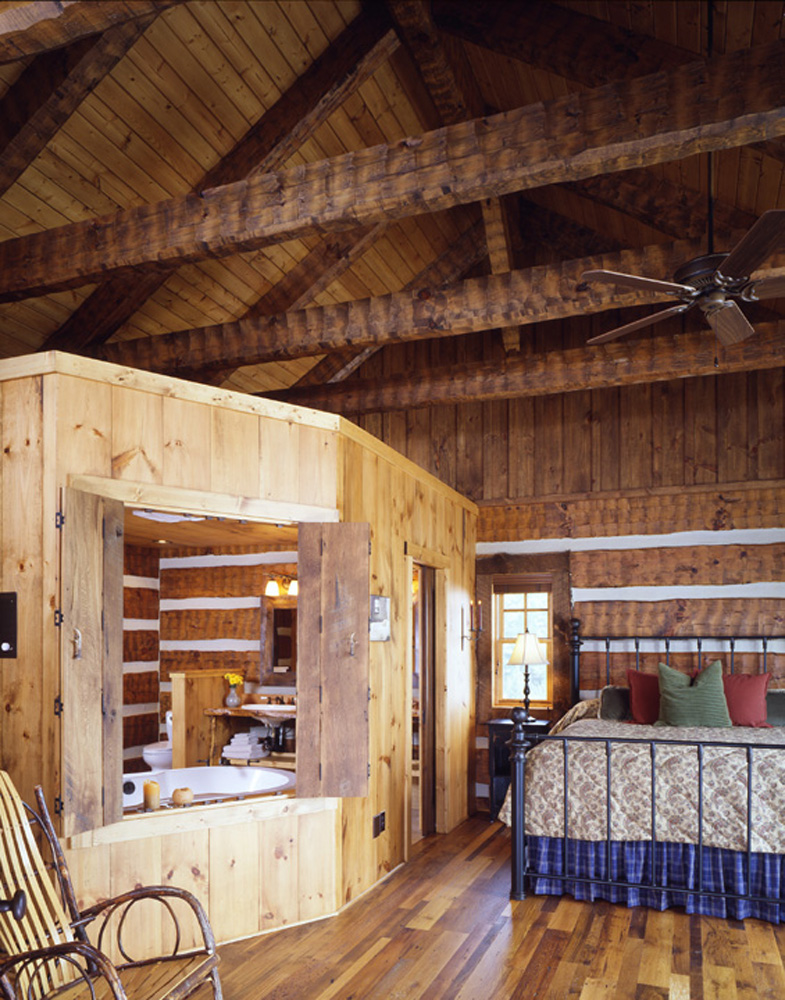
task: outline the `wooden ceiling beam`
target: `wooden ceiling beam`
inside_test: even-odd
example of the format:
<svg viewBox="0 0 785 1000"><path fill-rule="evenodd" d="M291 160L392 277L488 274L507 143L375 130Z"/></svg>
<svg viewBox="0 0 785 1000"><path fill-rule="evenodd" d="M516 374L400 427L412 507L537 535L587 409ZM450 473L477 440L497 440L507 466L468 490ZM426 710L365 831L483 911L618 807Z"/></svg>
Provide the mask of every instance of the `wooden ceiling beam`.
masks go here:
<svg viewBox="0 0 785 1000"><path fill-rule="evenodd" d="M68 47L37 56L21 75L0 103L0 197L16 181L55 135L81 102L114 67L158 15L154 14L144 18L135 18L112 27L100 35L87 37Z"/></svg>
<svg viewBox="0 0 785 1000"><path fill-rule="evenodd" d="M678 185L662 177L653 176L649 171L639 169L617 174L589 178L562 186L582 197L625 214L676 239L705 237L708 223L708 202L704 193ZM748 230L757 219L756 215L719 200L715 199L713 206L716 239L723 240L730 234Z"/></svg>
<svg viewBox="0 0 785 1000"><path fill-rule="evenodd" d="M445 128L398 142L262 175L203 192L202 196L174 199L0 243L0 301L10 301L89 283L111 272L122 273L147 264L162 268L211 256L220 257L312 233L343 230L355 226L431 212L493 196L691 156L699 152L745 144L785 133L785 39L618 85L612 85Z"/></svg>
<svg viewBox="0 0 785 1000"><path fill-rule="evenodd" d="M286 161L340 105L396 51L400 43L388 20L375 14L361 14L346 28L325 53L310 66L219 163L202 177L191 193L198 196L204 190L234 182L255 174L274 170ZM129 275L115 276L101 284L43 344L39 350L81 351L90 345L103 343L114 333L162 286L180 262L174 261L170 267L162 270L153 263L146 275L142 266ZM319 271L313 273L315 288L319 282Z"/></svg>
<svg viewBox="0 0 785 1000"><path fill-rule="evenodd" d="M383 234L386 229L383 223L363 229L329 235L292 268L247 311L242 320L250 321L290 310L301 310L311 303L321 292L350 268ZM217 369L211 368L207 372L197 367L183 367L178 373L178 377L220 384L232 375L237 366Z"/></svg>
<svg viewBox="0 0 785 1000"><path fill-rule="evenodd" d="M156 15L163 10L184 0L107 0L99 3L92 0L41 0L41 2L6 5L0 12L0 64L11 62L66 46L87 36L98 34L127 21Z"/></svg>
<svg viewBox="0 0 785 1000"><path fill-rule="evenodd" d="M479 117L487 110L470 66L462 48L455 47L451 55L446 50L440 33L434 22L427 4L421 0L387 0L387 5L438 112L444 124L448 125ZM485 237L491 270L495 274L510 271L514 266L509 217L503 200L497 197L484 198L480 203L485 227ZM506 352L520 349L520 330L516 327L504 327L501 332Z"/></svg>
<svg viewBox="0 0 785 1000"><path fill-rule="evenodd" d="M469 333L663 301L663 295L599 284L585 289L579 287L583 270L597 268L651 276L671 275L676 267L703 251L701 241L680 241L511 272L469 279L443 289L425 288L246 320L107 344L100 353L106 360L143 369L174 372L182 368L216 368L290 359L338 350ZM758 274L780 273L761 269Z"/></svg>
<svg viewBox="0 0 785 1000"><path fill-rule="evenodd" d="M502 3L489 0L466 3L461 0L435 0L433 7L434 21L440 30L463 40L590 87L597 87L610 82L672 70L698 58L695 53L581 13L575 9L548 2Z"/></svg>
<svg viewBox="0 0 785 1000"><path fill-rule="evenodd" d="M468 230L441 255L406 285L402 291L418 292L422 289L442 288L457 281L475 264L485 257L482 226L478 223ZM369 345L363 348L334 351L327 355L297 381L296 386L302 386L341 382L382 347L376 345Z"/></svg>
<svg viewBox="0 0 785 1000"><path fill-rule="evenodd" d="M507 359L503 362L468 364L437 371L391 376L383 380L354 380L335 385L283 391L264 395L283 401L353 416L380 411L402 410L433 405L532 397L684 378L782 367L785 350L785 319L758 325L754 336L732 347L721 348L717 364L718 348L710 330L655 336L646 340L618 341L597 347L581 347Z"/></svg>

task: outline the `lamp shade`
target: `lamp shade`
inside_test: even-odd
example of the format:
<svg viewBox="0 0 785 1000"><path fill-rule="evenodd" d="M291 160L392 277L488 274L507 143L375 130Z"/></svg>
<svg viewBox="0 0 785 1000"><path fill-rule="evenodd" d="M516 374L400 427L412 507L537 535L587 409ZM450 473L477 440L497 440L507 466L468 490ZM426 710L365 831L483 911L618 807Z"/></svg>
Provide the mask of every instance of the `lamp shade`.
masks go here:
<svg viewBox="0 0 785 1000"><path fill-rule="evenodd" d="M508 662L511 665L540 665L548 662L537 637L527 631L518 635Z"/></svg>
<svg viewBox="0 0 785 1000"><path fill-rule="evenodd" d="M268 597L280 597L280 587L278 581L271 579L266 583L264 594Z"/></svg>
<svg viewBox="0 0 785 1000"><path fill-rule="evenodd" d="M288 592L288 596L293 597L298 595L298 583L297 579L292 579L289 585Z"/></svg>

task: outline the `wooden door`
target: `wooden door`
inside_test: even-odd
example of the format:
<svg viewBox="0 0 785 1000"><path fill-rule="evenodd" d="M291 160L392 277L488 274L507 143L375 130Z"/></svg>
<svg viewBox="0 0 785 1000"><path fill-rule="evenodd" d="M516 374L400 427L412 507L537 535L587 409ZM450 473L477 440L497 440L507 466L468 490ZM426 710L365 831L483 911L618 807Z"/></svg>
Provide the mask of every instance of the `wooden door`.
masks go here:
<svg viewBox="0 0 785 1000"><path fill-rule="evenodd" d="M317 524L305 523L299 525L298 557L299 571L297 688L297 791L299 796L364 796L368 794L369 748L368 699L369 695L370 533L369 524L338 523Z"/></svg>
<svg viewBox="0 0 785 1000"><path fill-rule="evenodd" d="M123 528L124 508L122 502L66 488L63 492L63 515L61 554L61 657L62 833L67 836L119 821L122 817L122 645L123 614Z"/></svg>

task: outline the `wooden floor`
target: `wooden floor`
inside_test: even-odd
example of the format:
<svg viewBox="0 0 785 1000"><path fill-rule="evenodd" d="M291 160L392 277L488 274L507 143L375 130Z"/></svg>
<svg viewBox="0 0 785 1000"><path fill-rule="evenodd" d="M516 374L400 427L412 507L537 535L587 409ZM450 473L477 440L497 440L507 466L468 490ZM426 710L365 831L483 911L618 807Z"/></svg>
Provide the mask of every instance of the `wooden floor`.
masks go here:
<svg viewBox="0 0 785 1000"><path fill-rule="evenodd" d="M577 902L568 897L536 897L512 904L509 899L509 831L481 815L466 822L450 835L425 838L416 846L413 860L336 917L223 946L221 966L225 1000L387 1000L454 998L464 1000L624 999L637 1000L749 1000L785 998L785 928L750 919L744 922L689 916L678 910L662 912Z"/></svg>

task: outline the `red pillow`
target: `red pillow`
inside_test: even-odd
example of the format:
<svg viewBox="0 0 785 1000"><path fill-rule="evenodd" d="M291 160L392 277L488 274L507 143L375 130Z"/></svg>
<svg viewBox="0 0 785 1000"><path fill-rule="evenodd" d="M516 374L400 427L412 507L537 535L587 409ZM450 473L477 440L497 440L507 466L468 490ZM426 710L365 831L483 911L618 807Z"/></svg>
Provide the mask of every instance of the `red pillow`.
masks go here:
<svg viewBox="0 0 785 1000"><path fill-rule="evenodd" d="M734 726L771 727L767 720L766 694L770 677L769 673L753 674L724 674L723 679L724 691L731 720Z"/></svg>
<svg viewBox="0 0 785 1000"><path fill-rule="evenodd" d="M659 678L657 673L647 673L629 667L627 671L628 684L630 691L630 705L633 722L639 724L652 725L658 721L660 706Z"/></svg>

